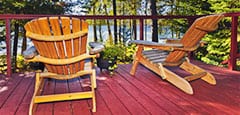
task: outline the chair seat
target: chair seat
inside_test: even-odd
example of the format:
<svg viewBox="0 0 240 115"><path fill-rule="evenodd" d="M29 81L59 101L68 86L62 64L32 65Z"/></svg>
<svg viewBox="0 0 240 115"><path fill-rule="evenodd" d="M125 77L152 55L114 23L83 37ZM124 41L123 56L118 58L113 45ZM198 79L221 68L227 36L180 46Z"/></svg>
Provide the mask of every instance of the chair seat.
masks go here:
<svg viewBox="0 0 240 115"><path fill-rule="evenodd" d="M155 64L162 63L164 62L169 53L169 52L164 51L160 50L152 49L154 50L144 50L142 53L144 58L145 58L149 61Z"/></svg>

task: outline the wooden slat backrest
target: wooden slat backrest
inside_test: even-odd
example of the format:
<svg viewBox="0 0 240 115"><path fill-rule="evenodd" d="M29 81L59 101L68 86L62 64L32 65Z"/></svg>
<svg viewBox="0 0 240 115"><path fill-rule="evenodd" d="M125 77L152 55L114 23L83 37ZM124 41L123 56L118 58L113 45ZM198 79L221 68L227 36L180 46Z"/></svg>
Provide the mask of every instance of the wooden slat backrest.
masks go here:
<svg viewBox="0 0 240 115"><path fill-rule="evenodd" d="M223 17L223 15L219 14L217 15L211 15L199 18L195 20L195 21L190 27L184 35L182 39L181 38L181 42L185 48L191 48L199 44L200 41L208 32L213 31L218 28L218 23ZM184 51L174 51L170 53L166 59L165 62L170 63L176 63L180 61L186 56L188 52Z"/></svg>
<svg viewBox="0 0 240 115"><path fill-rule="evenodd" d="M40 55L48 58L61 59L65 59L77 56L86 53L87 34L83 34L83 36L81 36L69 39L59 41L57 37L65 37L62 35L70 35L74 33L76 33L80 31L87 31L88 29L88 24L84 21L76 18L64 17L43 17L45 18L41 18L33 20L27 23L25 26L26 31L32 32L32 33L41 35L45 35L49 37L45 37L43 36L42 40L36 39L30 36L26 36L33 40L32 41ZM84 61L82 61L77 63L65 65L53 65L45 64L46 67L49 72L51 72L59 74L64 74L64 75L76 73L84 68ZM46 39L52 38L50 36L53 36L52 39L57 39L54 41L47 41Z"/></svg>

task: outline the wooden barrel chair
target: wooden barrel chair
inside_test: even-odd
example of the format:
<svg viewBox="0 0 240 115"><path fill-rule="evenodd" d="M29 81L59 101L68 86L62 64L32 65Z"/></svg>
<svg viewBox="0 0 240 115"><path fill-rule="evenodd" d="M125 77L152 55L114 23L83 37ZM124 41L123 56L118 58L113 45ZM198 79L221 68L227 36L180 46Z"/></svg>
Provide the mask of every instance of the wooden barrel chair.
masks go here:
<svg viewBox="0 0 240 115"><path fill-rule="evenodd" d="M30 107L29 114L33 114L35 108L37 103L51 102L56 101L73 100L77 99L92 98L92 111L95 112L96 110L96 105L94 88L96 88L96 76L95 69L93 69L92 64L88 64L91 66L86 67L86 59L91 59L95 58L95 55L88 55L86 49L88 29L88 24L84 21L76 18L66 17L44 17L36 19L29 22L25 25L26 32L26 36L31 39L39 54L31 59L27 59L27 61L32 62L40 62L44 63L47 71L41 72L36 72L36 76L35 89L32 99ZM91 86L90 91L84 91L80 92L59 94L45 95L41 95L42 88L44 83L44 78L51 78L55 79L62 80L72 79L84 75L90 75Z"/></svg>

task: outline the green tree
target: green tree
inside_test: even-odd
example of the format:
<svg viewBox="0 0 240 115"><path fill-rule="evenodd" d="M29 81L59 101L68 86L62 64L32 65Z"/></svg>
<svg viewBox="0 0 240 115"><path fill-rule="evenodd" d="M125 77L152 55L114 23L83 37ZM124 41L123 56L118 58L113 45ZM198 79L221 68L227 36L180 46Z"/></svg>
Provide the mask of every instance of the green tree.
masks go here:
<svg viewBox="0 0 240 115"><path fill-rule="evenodd" d="M69 5L57 0L53 1L45 0L29 0L31 1L26 0L20 1L22 0L3 0L5 1L0 1L0 13L3 14L9 13L12 14L64 14L64 13L67 9L68 11ZM20 30L23 30L23 25L27 22L25 21L12 20L12 28L14 28L14 32L13 49L13 56L12 54L13 60L13 70L15 71L17 67L16 66L17 50L18 50L17 46L20 33L19 29ZM26 46L26 37L22 36L24 38L22 39L24 44L22 44L23 48L22 50L25 50ZM24 33L21 35L25 35Z"/></svg>
<svg viewBox="0 0 240 115"><path fill-rule="evenodd" d="M157 42L158 42L158 23L157 25L158 21L157 19L152 19L152 41ZM157 14L156 0L151 0L151 12L152 16L156 16L158 13Z"/></svg>
<svg viewBox="0 0 240 115"><path fill-rule="evenodd" d="M229 57L230 49L231 31L231 23L229 18L224 18L221 22L218 30L212 33L207 35L203 40L207 42L208 44L208 45L202 48L199 49L197 53L197 58L207 63L217 65L221 65L223 61L227 60ZM212 13L236 12L240 12L240 5L239 0L230 0L220 1L212 0L208 0L208 3L212 5L209 8L213 11Z"/></svg>

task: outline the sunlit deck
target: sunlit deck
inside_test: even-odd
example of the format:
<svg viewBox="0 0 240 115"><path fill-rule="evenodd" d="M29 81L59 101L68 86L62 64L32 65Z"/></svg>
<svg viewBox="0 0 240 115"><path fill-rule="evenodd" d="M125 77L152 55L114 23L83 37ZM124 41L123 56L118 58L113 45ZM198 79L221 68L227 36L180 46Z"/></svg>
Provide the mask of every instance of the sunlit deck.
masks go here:
<svg viewBox="0 0 240 115"><path fill-rule="evenodd" d="M235 115L240 114L240 72L230 71L226 69L204 64L197 61L192 62L196 64L212 73L216 78L217 82L217 86L212 86L200 80L190 82L194 90L194 95L189 95L184 93L165 81L161 80L161 78L142 66L139 66L135 78L128 73L132 65L120 65L115 74L111 77L105 72L101 73L97 72L97 81L98 87L96 91L97 101L97 113L91 113L91 100L81 100L60 102L40 104L37 108L36 113L39 115L85 115L90 114L107 115L111 114L114 115L118 114L125 115L131 114L135 115L158 114L222 114L233 114ZM0 87L0 115L10 115L14 114L19 115L28 115L29 104L34 90L34 73L29 74L14 74L14 76L8 80L1 78ZM88 84L86 79L81 80L77 79L74 79L63 82L52 80L46 80L46 83L44 87L48 89L43 91L44 94L71 92L89 89L85 86ZM176 68L172 68L173 71L178 72L182 75L187 74Z"/></svg>

